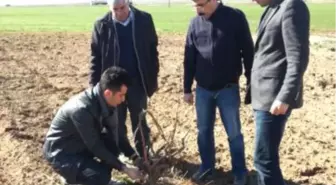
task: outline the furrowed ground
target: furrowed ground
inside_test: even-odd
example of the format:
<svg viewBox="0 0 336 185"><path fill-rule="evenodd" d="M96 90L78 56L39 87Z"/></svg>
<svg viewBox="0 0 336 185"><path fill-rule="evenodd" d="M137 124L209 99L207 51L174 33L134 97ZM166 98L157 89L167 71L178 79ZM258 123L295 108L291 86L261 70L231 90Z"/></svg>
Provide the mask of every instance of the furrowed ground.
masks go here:
<svg viewBox="0 0 336 185"><path fill-rule="evenodd" d="M71 96L86 88L88 82L90 27L96 15L100 15L105 11L100 7L92 9L87 22L80 18L79 24L68 24L56 16L64 17L77 14L70 11L64 15L65 8L57 7L49 21L41 17L35 21L32 17L36 14L33 8L0 8L0 65L0 184L7 185L50 185L59 184L58 178L46 164L42 157L42 144L51 119L59 106ZM335 87L335 38L326 36L335 33L334 9L323 10L311 5L312 17L311 55L308 70L305 75L305 103L303 108L294 112L287 125L281 148L281 165L285 176L289 184L330 185L335 183ZM185 104L181 101L182 93L182 68L184 37L184 32L187 25L187 21L192 14L190 6L185 16L181 17L183 8L164 10L180 12L173 16L184 20L175 22L175 28L170 28L166 26L173 18L164 17L152 7L145 7L150 11L154 11L153 16L156 20L159 32L160 73L159 78L160 89L151 100L150 109L166 133L171 132L177 114L181 123L178 125L175 138L178 142L189 131L189 136L186 141L186 147L182 154L176 157L175 167L169 168L169 175L161 180L160 184L193 184L189 179L191 174L198 168L199 160L196 139L197 132L194 108ZM217 114L215 130L217 161L219 176L214 183L219 185L232 183L230 159L226 133ZM247 165L250 171L251 184L254 184L255 174L253 170L254 125L251 106L241 105L241 112L242 127L245 141ZM251 9L244 6L253 31L261 11L253 5ZM241 81L241 95L245 95L244 80L242 76ZM153 135L157 137L157 131L153 125ZM156 145L161 145L163 141L157 140ZM334 7L333 3L323 7ZM320 21L314 20L320 15ZM151 126L152 120L148 119ZM86 6L85 10L91 9ZM22 22L17 21L22 18Z"/></svg>

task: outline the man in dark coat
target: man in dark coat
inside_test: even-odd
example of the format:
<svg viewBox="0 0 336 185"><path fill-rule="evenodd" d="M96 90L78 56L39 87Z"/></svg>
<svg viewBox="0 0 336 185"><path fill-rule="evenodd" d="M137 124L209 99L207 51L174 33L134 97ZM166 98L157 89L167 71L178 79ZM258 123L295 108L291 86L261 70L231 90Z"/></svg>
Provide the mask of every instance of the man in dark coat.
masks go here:
<svg viewBox="0 0 336 185"><path fill-rule="evenodd" d="M95 185L123 185L121 183L111 180L111 170L114 169L126 174L134 180L142 180L142 173L136 168L131 166L127 166L118 159L119 154L122 153L133 160L136 164L140 164L138 160L141 159L135 152L131 146L126 135L119 131L116 106L123 102L127 91L131 81L125 70L118 67L110 67L103 73L99 83L71 98L60 108L52 121L43 146L43 153L45 158L56 172L68 183L72 184Z"/></svg>
<svg viewBox="0 0 336 185"><path fill-rule="evenodd" d="M126 120L127 108L130 113L130 118L132 125L133 134L135 134L135 144L137 152L142 157L144 153L140 132L135 132L139 123L139 115L143 109L147 108L148 97L151 97L158 88L158 80L159 64L157 47L158 43L157 35L151 15L132 6L128 0L108 0L108 4L110 11L104 16L95 22L92 34L91 51L90 85L95 85L99 80L103 71L108 67L113 66L120 66L126 69L131 77L133 82L126 96L126 101L118 107L119 121L125 132L127 132L125 124ZM144 135L146 148L148 152L150 130L145 119L142 119L141 124Z"/></svg>

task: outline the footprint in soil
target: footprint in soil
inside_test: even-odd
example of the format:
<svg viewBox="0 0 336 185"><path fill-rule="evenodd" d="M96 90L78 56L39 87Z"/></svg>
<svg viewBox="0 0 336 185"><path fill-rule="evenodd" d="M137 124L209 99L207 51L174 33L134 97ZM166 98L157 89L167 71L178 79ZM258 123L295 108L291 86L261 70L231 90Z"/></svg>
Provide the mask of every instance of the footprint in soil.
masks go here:
<svg viewBox="0 0 336 185"><path fill-rule="evenodd" d="M313 176L319 173L321 173L325 170L323 168L319 167L315 167L311 169L309 169L309 168L302 171L300 173L301 176Z"/></svg>
<svg viewBox="0 0 336 185"><path fill-rule="evenodd" d="M34 137L30 135L17 132L12 132L11 134L14 138L18 139L27 140L32 140L33 138Z"/></svg>
<svg viewBox="0 0 336 185"><path fill-rule="evenodd" d="M10 127L6 127L8 128L5 128L5 132L9 133L13 138L17 139L28 140L32 140L33 138L34 137L28 134L20 133L20 131L24 131L26 129L24 128Z"/></svg>
<svg viewBox="0 0 336 185"><path fill-rule="evenodd" d="M23 131L27 128L10 127L6 127L8 128L5 128L5 132L12 132L19 131Z"/></svg>

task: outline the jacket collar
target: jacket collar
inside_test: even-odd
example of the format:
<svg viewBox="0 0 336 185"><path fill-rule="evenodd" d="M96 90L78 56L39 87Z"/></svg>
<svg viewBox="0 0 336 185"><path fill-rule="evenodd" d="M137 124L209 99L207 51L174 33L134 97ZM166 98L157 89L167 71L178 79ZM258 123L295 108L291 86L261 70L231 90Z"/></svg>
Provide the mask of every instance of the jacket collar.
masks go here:
<svg viewBox="0 0 336 185"><path fill-rule="evenodd" d="M271 4L270 2L269 7L273 8L278 6L279 5L284 1L282 0L271 0Z"/></svg>
<svg viewBox="0 0 336 185"><path fill-rule="evenodd" d="M104 99L102 91L98 82L93 88L93 92L95 97L97 98L102 111L102 115L104 118L109 116L112 115L115 109L114 107L108 106L108 105L105 99Z"/></svg>
<svg viewBox="0 0 336 185"><path fill-rule="evenodd" d="M224 9L224 5L222 3L218 3L218 4L215 10L210 16L208 19L209 20L210 20L214 19L221 10L223 7Z"/></svg>
<svg viewBox="0 0 336 185"><path fill-rule="evenodd" d="M282 0L272 0L271 2L264 12L261 19L261 20L265 22L261 25L260 26L260 22L259 24L260 28L259 26L257 33L257 38L255 42L255 51L257 51L259 46L259 42L261 38L262 37L266 27L269 22L279 9L280 8L280 4L284 1ZM264 16L268 13L270 14L267 18L267 20L262 20L266 17Z"/></svg>

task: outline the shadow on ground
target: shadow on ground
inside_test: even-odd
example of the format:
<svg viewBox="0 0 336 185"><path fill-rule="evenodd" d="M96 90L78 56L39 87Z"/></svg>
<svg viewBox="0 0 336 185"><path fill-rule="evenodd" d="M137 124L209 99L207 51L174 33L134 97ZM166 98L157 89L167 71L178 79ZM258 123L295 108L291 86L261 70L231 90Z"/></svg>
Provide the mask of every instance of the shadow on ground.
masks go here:
<svg viewBox="0 0 336 185"><path fill-rule="evenodd" d="M232 185L233 183L233 176L231 172L232 171L225 171L222 169L216 169L213 180L204 182L194 182L195 184L202 185ZM199 166L199 164L192 163L182 159L173 159L172 162L174 164L175 168L179 170L183 176L184 179L189 180L191 179L193 174L198 170ZM258 185L257 182L257 172L254 170L250 170L252 171L249 171L248 185ZM285 180L286 184L289 185L303 185L306 183L302 183L294 182L290 180Z"/></svg>

